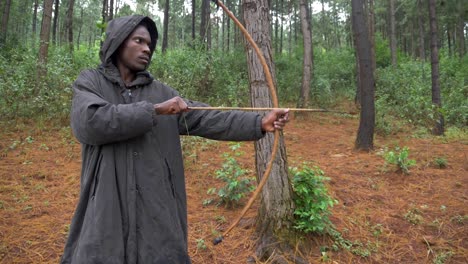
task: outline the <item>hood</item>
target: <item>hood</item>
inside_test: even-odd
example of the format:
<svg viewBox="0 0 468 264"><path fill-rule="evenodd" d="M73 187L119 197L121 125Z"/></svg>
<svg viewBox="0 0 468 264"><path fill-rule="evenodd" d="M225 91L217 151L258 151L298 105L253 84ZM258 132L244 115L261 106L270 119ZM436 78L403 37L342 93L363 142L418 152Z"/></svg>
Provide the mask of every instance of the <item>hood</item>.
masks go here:
<svg viewBox="0 0 468 264"><path fill-rule="evenodd" d="M102 64L106 65L111 62L111 58L113 54L117 51L119 47L127 38L134 30L137 26L144 22L147 26L151 37L151 43L150 48L151 52L150 57L150 61L152 56L155 49L158 37L158 32L155 24L153 20L147 16L137 15L131 15L133 16L128 16L116 18L110 21L106 29L106 38L103 44L99 53Z"/></svg>

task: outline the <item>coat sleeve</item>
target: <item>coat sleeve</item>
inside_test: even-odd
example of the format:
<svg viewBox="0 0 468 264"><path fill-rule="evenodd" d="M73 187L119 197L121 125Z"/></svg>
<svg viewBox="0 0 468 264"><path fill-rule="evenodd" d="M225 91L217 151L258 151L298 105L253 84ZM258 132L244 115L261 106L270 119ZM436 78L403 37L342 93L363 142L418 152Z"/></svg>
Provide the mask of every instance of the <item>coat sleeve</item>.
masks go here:
<svg viewBox="0 0 468 264"><path fill-rule="evenodd" d="M179 120L179 130L181 135L194 135L217 140L242 141L249 141L261 139L265 134L261 128L261 122L262 116L256 113L237 111L189 111L181 116ZM207 106L206 104L190 101L187 103L192 106Z"/></svg>
<svg viewBox="0 0 468 264"><path fill-rule="evenodd" d="M74 134L81 143L92 145L101 145L120 141L132 138L143 134L150 131L156 119L153 104L144 101L128 104L113 104L105 100L100 91L99 82L97 81L96 72L90 71L83 71L73 85L73 94L71 114L71 126Z"/></svg>

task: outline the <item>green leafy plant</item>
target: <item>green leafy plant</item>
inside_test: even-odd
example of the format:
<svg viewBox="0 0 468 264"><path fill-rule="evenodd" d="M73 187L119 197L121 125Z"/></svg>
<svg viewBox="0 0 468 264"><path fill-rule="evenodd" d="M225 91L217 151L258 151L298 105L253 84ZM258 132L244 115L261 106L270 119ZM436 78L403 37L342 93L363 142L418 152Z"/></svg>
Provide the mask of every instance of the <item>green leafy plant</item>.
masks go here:
<svg viewBox="0 0 468 264"><path fill-rule="evenodd" d="M447 168L448 162L447 164L447 159L443 157L436 157L434 160L434 165L438 168L442 169Z"/></svg>
<svg viewBox="0 0 468 264"><path fill-rule="evenodd" d="M241 143L231 144L230 148L233 153L222 153L225 161L222 165L222 168L216 171L216 178L222 180L225 185L218 189L214 187L208 190L206 194L216 194L220 199L220 204L224 204L228 207L232 207L239 204L240 200L254 189L253 182L253 178L247 176L248 171L242 168L236 159L238 157L244 154L244 152L240 151ZM204 201L204 205L212 202L208 199Z"/></svg>
<svg viewBox="0 0 468 264"><path fill-rule="evenodd" d="M409 174L409 168L415 165L416 165L416 161L411 159L409 159L409 148L405 146L401 149L397 146L394 151L384 151L383 155L385 160L387 164L393 164L397 166L397 170L402 172L405 174Z"/></svg>
<svg viewBox="0 0 468 264"><path fill-rule="evenodd" d="M207 247L204 239L200 238L201 239L196 239L197 245L197 249L199 249L203 250L207 249Z"/></svg>
<svg viewBox="0 0 468 264"><path fill-rule="evenodd" d="M421 216L421 212L418 209L414 208L410 210L404 215L404 217L410 224L417 225L423 222L424 220L425 219Z"/></svg>
<svg viewBox="0 0 468 264"><path fill-rule="evenodd" d="M329 208L338 202L328 195L328 191L324 182L330 180L330 178L324 176L324 172L317 166L310 168L304 165L302 169L294 168L290 168L290 173L292 176L292 182L294 194L295 212L294 210L295 220L294 228L306 233L314 232L319 233L323 233L325 229L331 225L331 221L329 219L330 212Z"/></svg>

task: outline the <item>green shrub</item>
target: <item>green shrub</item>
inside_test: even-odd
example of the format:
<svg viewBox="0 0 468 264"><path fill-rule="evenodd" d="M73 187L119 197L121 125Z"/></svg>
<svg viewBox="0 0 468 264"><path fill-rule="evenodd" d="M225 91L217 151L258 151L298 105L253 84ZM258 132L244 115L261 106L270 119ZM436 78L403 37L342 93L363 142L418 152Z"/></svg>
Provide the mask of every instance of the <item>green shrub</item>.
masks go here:
<svg viewBox="0 0 468 264"><path fill-rule="evenodd" d="M409 174L409 168L417 164L415 160L409 159L409 148L405 146L401 149L397 146L394 151L385 151L383 155L384 155L385 162L389 164L393 164L397 166L397 170L402 172L405 174Z"/></svg>
<svg viewBox="0 0 468 264"><path fill-rule="evenodd" d="M294 194L295 212L294 210L295 219L295 223L294 227L302 232L307 233L315 232L316 233L323 233L331 226L331 222L329 219L330 212L329 208L334 206L337 202L328 195L328 191L324 182L330 180L330 178L324 176L324 172L319 168L315 166L312 169L304 165L302 169L294 168L290 168L290 173L292 176L292 183Z"/></svg>
<svg viewBox="0 0 468 264"><path fill-rule="evenodd" d="M222 168L216 171L216 178L222 180L225 185L218 189L213 187L208 190L206 194L216 194L220 199L220 204L224 204L228 207L232 207L239 204L240 200L254 189L254 177L246 177L248 171L240 166L235 157L245 154L239 150L241 143L236 143L231 145L232 154L228 153L223 153L223 157L225 158L225 162L222 164ZM204 205L211 203L211 200L205 200Z"/></svg>

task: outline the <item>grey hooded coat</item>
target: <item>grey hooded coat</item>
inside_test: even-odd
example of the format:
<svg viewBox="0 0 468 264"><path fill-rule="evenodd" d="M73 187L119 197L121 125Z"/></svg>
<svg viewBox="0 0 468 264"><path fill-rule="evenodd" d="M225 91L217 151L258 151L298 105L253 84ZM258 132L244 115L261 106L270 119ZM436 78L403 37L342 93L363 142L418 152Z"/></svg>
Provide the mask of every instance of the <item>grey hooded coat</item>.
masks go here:
<svg viewBox="0 0 468 264"><path fill-rule="evenodd" d="M96 69L83 71L73 85L73 95L71 115L71 126L74 134L82 145L81 191L78 204L73 218L61 263L125 263L129 264L144 263L176 264L190 263L187 241L187 207L182 155L179 135L192 135L221 140L257 140L263 136L261 129L261 116L254 113L206 111L192 111L176 115L156 115L153 105L179 95L176 91L154 79L147 71L139 72L135 80L127 87L123 82L117 69L112 62L112 56L124 41L142 21L146 23L152 39L151 55L154 51L157 38L156 26L150 18L141 16L130 16L113 20L109 24L100 54L102 64ZM201 106L205 104L188 101L188 105Z"/></svg>

